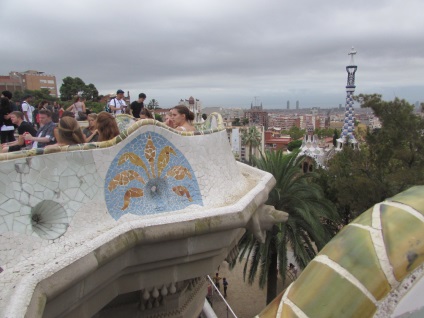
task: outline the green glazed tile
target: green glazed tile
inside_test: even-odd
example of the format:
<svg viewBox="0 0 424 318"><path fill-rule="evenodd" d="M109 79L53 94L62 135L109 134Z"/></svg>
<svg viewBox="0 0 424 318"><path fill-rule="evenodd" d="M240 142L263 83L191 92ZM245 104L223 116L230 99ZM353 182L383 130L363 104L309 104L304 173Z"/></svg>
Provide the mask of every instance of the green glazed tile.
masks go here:
<svg viewBox="0 0 424 318"><path fill-rule="evenodd" d="M400 281L409 273L424 262L424 223L419 220L415 217L404 211L395 207L381 204L381 217L383 237L390 263L393 266L395 278Z"/></svg>
<svg viewBox="0 0 424 318"><path fill-rule="evenodd" d="M407 190L387 200L387 201L391 201L398 202L406 204L410 206L424 215L424 186L414 186Z"/></svg>
<svg viewBox="0 0 424 318"><path fill-rule="evenodd" d="M325 265L317 262L312 261L306 268L292 286L289 293L288 298L302 310L308 317L319 318L362 317L372 317L376 310L375 304L358 289L347 280Z"/></svg>
<svg viewBox="0 0 424 318"><path fill-rule="evenodd" d="M366 226L372 226L372 212L373 208L370 208L355 219L355 220L351 222L354 223L360 224Z"/></svg>
<svg viewBox="0 0 424 318"><path fill-rule="evenodd" d="M377 258L370 234L367 230L352 226L347 226L344 231L331 240L323 249L320 253L326 255L348 271L364 285L377 300L379 300L389 293L391 288Z"/></svg>

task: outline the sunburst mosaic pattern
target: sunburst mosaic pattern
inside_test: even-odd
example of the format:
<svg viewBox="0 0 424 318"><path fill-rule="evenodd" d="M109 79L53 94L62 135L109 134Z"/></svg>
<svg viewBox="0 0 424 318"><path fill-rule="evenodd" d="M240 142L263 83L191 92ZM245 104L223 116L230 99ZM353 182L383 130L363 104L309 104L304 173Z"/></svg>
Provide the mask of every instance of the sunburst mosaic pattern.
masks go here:
<svg viewBox="0 0 424 318"><path fill-rule="evenodd" d="M108 210L112 217L117 220L123 215L129 213L140 215L146 215L182 209L192 204L203 205L202 199L198 183L190 165L182 153L164 137L154 132L148 132L137 137L122 149L111 163L105 179L105 197Z"/></svg>

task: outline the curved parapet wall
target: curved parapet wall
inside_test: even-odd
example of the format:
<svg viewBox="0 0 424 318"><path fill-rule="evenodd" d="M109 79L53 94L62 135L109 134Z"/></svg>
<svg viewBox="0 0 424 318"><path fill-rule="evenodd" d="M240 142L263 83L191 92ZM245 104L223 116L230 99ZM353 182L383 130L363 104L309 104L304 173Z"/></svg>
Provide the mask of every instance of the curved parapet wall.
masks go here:
<svg viewBox="0 0 424 318"><path fill-rule="evenodd" d="M393 317L415 309L405 305L404 309L396 311L397 306L415 286L423 284L424 237L424 186L416 186L376 205L364 213L347 226L327 244L314 260L309 264L296 281L289 286L286 291L278 296L258 317ZM423 307L422 294L416 296L415 303L419 303L418 308Z"/></svg>
<svg viewBox="0 0 424 318"><path fill-rule="evenodd" d="M134 121L134 118L128 115L118 115L116 118L121 134L115 138L108 141L100 142L94 142L69 146L54 147L50 147L46 149L42 148L6 153L0 153L0 161L12 160L21 158L30 157L38 155L47 154L58 152L67 152L85 150L90 150L100 148L107 148L115 145L126 139L131 134L143 126L149 126L153 125L183 136L191 136L208 135L216 132L225 130L221 115L217 113L212 113L207 119L201 128L203 129L192 132L186 131L178 131L169 127L163 123L153 119L147 119L136 121Z"/></svg>
<svg viewBox="0 0 424 318"><path fill-rule="evenodd" d="M30 150L0 156L0 299L0 317L22 317L31 312L32 316L54 317L60 315L73 317L77 311L86 312L100 309L117 295L117 281L130 275L128 267L139 269L140 273L131 269L135 276L120 285L124 292L145 288L145 294L161 286L173 284L204 275L220 263L235 245L240 234L255 213L264 203L275 182L271 175L236 162L231 151L226 131L221 126L201 132L178 132L154 120L143 120L135 123L113 140L74 146L50 148L40 152ZM255 223L255 228L260 232L261 228ZM132 251L142 248L144 252ZM106 297L101 292L110 292ZM119 259L123 254L125 261Z"/></svg>
<svg viewBox="0 0 424 318"><path fill-rule="evenodd" d="M220 127L213 130L190 132L178 132L155 120L143 120L135 123L115 138L108 141L42 149L36 149L0 155L0 234L12 231L18 233L47 237L54 239L62 235L78 210L87 202L101 201L112 218L118 219L125 214L147 215L184 209L191 205L214 207L225 205L229 198L240 196L247 187L247 181L241 174L231 153L225 131ZM8 262L2 259L2 265ZM38 235L44 229L45 233Z"/></svg>

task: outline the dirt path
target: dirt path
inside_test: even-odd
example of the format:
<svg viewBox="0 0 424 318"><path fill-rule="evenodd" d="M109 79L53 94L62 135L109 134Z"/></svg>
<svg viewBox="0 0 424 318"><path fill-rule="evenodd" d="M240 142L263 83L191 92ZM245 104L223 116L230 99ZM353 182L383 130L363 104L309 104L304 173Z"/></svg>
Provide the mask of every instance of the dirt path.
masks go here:
<svg viewBox="0 0 424 318"><path fill-rule="evenodd" d="M251 285L243 281L243 271L244 263L239 263L231 270L230 270L227 262L223 262L219 269L219 275L221 278L225 277L228 280L227 301L237 316L239 318L252 318L265 308L266 304L266 288L260 290L257 278L254 283ZM227 317L226 305L214 294L213 301L213 308L219 318L233 317L230 312ZM283 290L281 279L279 279L278 286L278 294ZM221 282L221 287L220 291L223 295L222 279ZM211 279L216 273L210 273Z"/></svg>

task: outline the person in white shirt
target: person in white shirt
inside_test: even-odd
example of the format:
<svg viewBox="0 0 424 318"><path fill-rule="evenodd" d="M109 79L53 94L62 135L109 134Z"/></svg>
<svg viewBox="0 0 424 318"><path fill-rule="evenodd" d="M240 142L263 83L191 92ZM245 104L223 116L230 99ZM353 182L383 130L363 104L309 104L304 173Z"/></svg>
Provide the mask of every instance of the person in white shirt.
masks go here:
<svg viewBox="0 0 424 318"><path fill-rule="evenodd" d="M22 111L24 115L24 119L28 122L32 124L33 124L33 115L34 107L30 105L30 101L31 102L33 97L30 95L26 95L22 104Z"/></svg>
<svg viewBox="0 0 424 318"><path fill-rule="evenodd" d="M120 114L120 113L124 114L127 107L126 103L124 99L124 91L120 89L119 89L116 94L116 97L110 100L109 105L111 111L115 114Z"/></svg>

